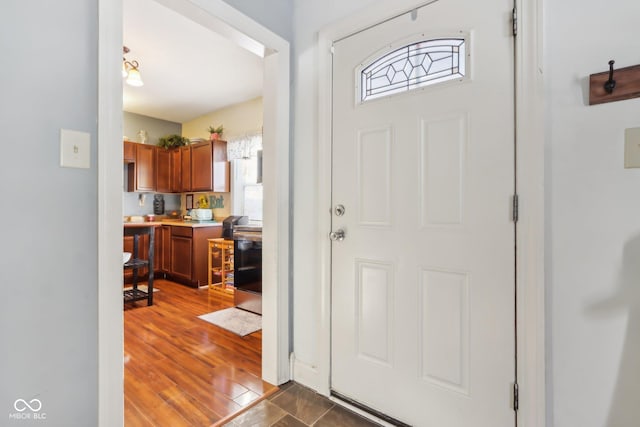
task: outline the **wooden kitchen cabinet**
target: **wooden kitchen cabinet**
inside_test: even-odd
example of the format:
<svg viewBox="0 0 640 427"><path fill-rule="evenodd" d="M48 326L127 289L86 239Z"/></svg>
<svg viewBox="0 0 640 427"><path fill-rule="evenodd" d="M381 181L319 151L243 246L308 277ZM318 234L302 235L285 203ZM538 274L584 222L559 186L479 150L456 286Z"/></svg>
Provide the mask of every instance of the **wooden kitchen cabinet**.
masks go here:
<svg viewBox="0 0 640 427"><path fill-rule="evenodd" d="M171 193L171 151L163 148L157 147L156 152L155 177L156 181L156 191L162 193Z"/></svg>
<svg viewBox="0 0 640 427"><path fill-rule="evenodd" d="M128 182L127 191L132 192L150 192L155 191L155 183L156 179L155 174L155 161L156 147L152 145L138 144L133 144L135 149L135 162L128 164Z"/></svg>
<svg viewBox="0 0 640 427"><path fill-rule="evenodd" d="M136 144L136 157L135 168L136 172L135 177L135 186L137 191L155 191L155 146L142 144Z"/></svg>
<svg viewBox="0 0 640 427"><path fill-rule="evenodd" d="M213 187L212 146L210 141L196 144L191 146L191 191L211 191Z"/></svg>
<svg viewBox="0 0 640 427"><path fill-rule="evenodd" d="M170 192L174 193L178 193L182 191L181 176L181 150L175 149L170 151Z"/></svg>
<svg viewBox="0 0 640 427"><path fill-rule="evenodd" d="M227 142L220 140L199 143L168 150L160 147L124 141L124 161L127 165L127 192L149 192L172 193L199 191L230 192L230 169L226 151Z"/></svg>
<svg viewBox="0 0 640 427"><path fill-rule="evenodd" d="M192 282L192 261L193 247L192 245L193 241L191 237L187 237L172 235L171 240L171 277L177 279L181 279L188 282Z"/></svg>
<svg viewBox="0 0 640 427"><path fill-rule="evenodd" d="M194 287L207 285L208 281L208 239L221 237L222 233L222 227L189 227L171 226L171 269L169 274L170 278L177 281Z"/></svg>
<svg viewBox="0 0 640 427"><path fill-rule="evenodd" d="M134 163L135 161L135 143L128 141L124 141L123 144L123 155L124 163Z"/></svg>
<svg viewBox="0 0 640 427"><path fill-rule="evenodd" d="M218 140L196 144L191 146L191 177L192 191L205 191L228 192L230 187L229 178L229 163L227 159L226 147L227 145L226 141Z"/></svg>
<svg viewBox="0 0 640 427"><path fill-rule="evenodd" d="M222 227L191 227L163 225L155 228L154 245L154 271L158 277L163 277L194 287L207 285L208 281L208 239L222 237ZM139 259L148 259L148 236L140 236L139 245ZM123 252L133 252L133 236L125 236L123 242ZM124 269L124 282L129 284L132 280L132 270ZM139 270L139 276L144 281L149 271L145 268Z"/></svg>
<svg viewBox="0 0 640 427"><path fill-rule="evenodd" d="M157 257L159 266L159 270L164 273L171 273L171 226L167 226L163 225L163 226L157 228L158 232L160 233L156 240L160 242L160 249Z"/></svg>
<svg viewBox="0 0 640 427"><path fill-rule="evenodd" d="M179 148L180 154L180 191L183 192L192 191L191 182L191 146L185 146Z"/></svg>

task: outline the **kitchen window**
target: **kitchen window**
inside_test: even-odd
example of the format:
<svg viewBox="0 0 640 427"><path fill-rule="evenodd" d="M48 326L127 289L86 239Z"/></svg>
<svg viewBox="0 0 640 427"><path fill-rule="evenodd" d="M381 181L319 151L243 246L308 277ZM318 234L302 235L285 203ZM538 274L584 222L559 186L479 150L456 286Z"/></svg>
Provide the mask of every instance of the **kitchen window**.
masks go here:
<svg viewBox="0 0 640 427"><path fill-rule="evenodd" d="M230 138L228 142L228 155L232 165L232 207L233 215L239 215L248 216L250 223L261 223L263 216L263 195L261 178L262 142L262 138L261 134L257 134L234 139Z"/></svg>

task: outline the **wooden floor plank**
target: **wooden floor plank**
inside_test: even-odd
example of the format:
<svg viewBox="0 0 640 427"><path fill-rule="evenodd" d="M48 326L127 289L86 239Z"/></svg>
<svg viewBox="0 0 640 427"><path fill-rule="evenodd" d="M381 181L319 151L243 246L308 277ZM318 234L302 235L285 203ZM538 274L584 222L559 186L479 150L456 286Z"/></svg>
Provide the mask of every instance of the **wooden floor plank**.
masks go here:
<svg viewBox="0 0 640 427"><path fill-rule="evenodd" d="M273 390L275 386L261 380L261 331L241 337L201 320L197 316L232 306L232 301L206 289L195 289L161 279L154 281L154 287L161 290L154 294L154 305L149 307L142 302L124 305L125 363L125 423L126 427L169 426L208 426L249 405L261 396Z"/></svg>

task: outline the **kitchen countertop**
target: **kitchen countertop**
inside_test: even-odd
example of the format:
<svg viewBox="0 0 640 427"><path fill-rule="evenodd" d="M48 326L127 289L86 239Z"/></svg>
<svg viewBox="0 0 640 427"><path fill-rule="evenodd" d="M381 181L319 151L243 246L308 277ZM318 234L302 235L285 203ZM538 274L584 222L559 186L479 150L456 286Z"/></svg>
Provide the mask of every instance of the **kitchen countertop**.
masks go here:
<svg viewBox="0 0 640 427"><path fill-rule="evenodd" d="M124 222L124 227L134 227L157 226L166 225L186 227L196 228L207 227L211 227L222 226L222 222L218 221L186 221L179 219L165 219L160 221L130 222Z"/></svg>
<svg viewBox="0 0 640 427"><path fill-rule="evenodd" d="M190 221L170 219L166 219L159 222L163 225L167 225L187 227L197 228L204 227L211 227L222 226L222 222L213 220L209 221Z"/></svg>

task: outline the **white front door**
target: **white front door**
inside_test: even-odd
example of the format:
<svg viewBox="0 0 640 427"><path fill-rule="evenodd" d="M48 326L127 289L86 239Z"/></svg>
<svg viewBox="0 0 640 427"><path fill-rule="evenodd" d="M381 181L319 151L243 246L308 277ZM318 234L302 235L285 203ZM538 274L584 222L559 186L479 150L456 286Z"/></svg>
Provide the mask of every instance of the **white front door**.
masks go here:
<svg viewBox="0 0 640 427"><path fill-rule="evenodd" d="M515 425L511 394L515 378L514 263L515 229L510 210L514 188L514 98L513 43L510 16L513 0L438 0L411 13L387 21L335 43L333 59L332 224L332 335L331 392L411 425L445 427L499 427Z"/></svg>

